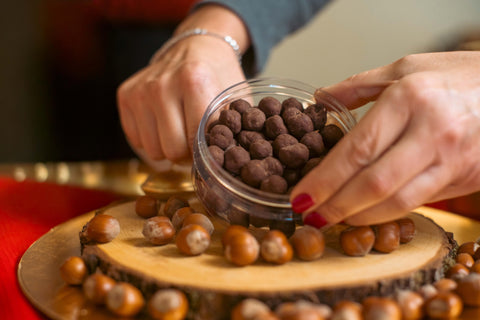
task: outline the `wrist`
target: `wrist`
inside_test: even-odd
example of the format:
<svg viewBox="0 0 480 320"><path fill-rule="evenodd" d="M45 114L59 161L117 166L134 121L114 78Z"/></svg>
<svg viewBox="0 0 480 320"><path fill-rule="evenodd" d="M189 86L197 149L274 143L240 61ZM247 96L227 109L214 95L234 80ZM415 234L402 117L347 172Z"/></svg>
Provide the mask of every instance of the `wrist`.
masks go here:
<svg viewBox="0 0 480 320"><path fill-rule="evenodd" d="M233 39L238 46L238 51L241 56L246 51L250 45L250 40L247 28L240 17L230 10L220 5L208 4L199 8L186 18L177 28L174 33L174 36L176 36L194 29L203 29L222 38Z"/></svg>

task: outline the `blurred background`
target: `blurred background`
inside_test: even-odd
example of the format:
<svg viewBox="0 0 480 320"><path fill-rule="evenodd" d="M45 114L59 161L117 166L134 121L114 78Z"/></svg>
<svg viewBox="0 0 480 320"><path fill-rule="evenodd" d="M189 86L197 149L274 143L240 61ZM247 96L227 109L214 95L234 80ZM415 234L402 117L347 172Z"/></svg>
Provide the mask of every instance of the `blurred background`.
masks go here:
<svg viewBox="0 0 480 320"><path fill-rule="evenodd" d="M2 42L0 53L0 162L68 161L126 158L133 155L123 140L119 124L107 125L100 119L117 117L114 99L116 85L146 63L162 37L167 37L176 21L166 21L152 31L134 20L111 20L100 23L90 9L82 5L85 1L64 1L54 0L35 1L19 0L3 2L0 12L0 38ZM389 63L407 54L456 48L466 41L475 40L480 27L480 1L476 0L411 0L395 1L373 0L338 0L332 2L305 28L284 40L274 51L262 75L286 77L303 81L318 87L339 81L355 73ZM62 117L76 119L75 123L61 121ZM85 146L81 142L88 138L91 142ZM123 52L123 55L113 56L112 52ZM135 59L126 58L133 51Z"/></svg>

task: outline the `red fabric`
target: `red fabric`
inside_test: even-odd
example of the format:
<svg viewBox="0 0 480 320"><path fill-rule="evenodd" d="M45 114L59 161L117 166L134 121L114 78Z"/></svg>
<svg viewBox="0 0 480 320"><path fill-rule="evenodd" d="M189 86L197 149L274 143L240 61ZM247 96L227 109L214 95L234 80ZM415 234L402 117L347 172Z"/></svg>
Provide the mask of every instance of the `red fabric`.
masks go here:
<svg viewBox="0 0 480 320"><path fill-rule="evenodd" d="M99 208L121 198L118 194L95 190L89 190L77 187L65 186L49 183L42 183L30 181L18 182L10 178L0 177L0 237L1 241L0 248L0 319L20 319L24 320L37 319L43 319L42 315L32 306L24 296L17 281L16 275L19 259L32 243L53 227L74 217Z"/></svg>

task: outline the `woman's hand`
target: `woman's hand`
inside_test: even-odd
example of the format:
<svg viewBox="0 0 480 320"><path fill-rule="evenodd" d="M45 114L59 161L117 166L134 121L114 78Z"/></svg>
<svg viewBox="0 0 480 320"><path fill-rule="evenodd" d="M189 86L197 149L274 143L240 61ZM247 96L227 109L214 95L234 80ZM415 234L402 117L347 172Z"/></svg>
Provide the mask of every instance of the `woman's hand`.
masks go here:
<svg viewBox="0 0 480 320"><path fill-rule="evenodd" d="M480 78L478 74L480 67L480 52L450 52L413 55L401 59L389 65L355 75L339 83L323 89L333 95L350 109L361 106L370 101L375 101L371 108L352 131L339 142L326 157L323 162L298 183L291 193L292 207L307 214L315 212L332 224L344 221L353 225L375 224L399 218L422 204L471 193L480 189Z"/></svg>
<svg viewBox="0 0 480 320"><path fill-rule="evenodd" d="M199 123L206 108L213 98L226 88L245 79L240 63L232 47L221 39L204 35L194 35L186 38L178 42L154 62L127 79L119 88L117 94L119 112L122 126L128 140L134 149L151 160L167 159L175 162L191 158L193 142ZM221 7L210 5L201 8L185 20L177 30L177 34L200 26L214 33L235 37L244 50L248 47L247 32L241 21L231 12Z"/></svg>

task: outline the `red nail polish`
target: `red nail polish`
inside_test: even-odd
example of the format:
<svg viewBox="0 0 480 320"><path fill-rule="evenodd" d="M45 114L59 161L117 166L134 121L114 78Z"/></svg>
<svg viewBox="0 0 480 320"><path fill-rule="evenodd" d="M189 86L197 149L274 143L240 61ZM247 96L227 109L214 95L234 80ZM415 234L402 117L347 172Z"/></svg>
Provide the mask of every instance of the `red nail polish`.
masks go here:
<svg viewBox="0 0 480 320"><path fill-rule="evenodd" d="M301 213L303 212L312 206L313 206L314 202L312 198L309 194L303 193L304 194L300 194L294 198L291 204L292 204L292 208L295 213Z"/></svg>
<svg viewBox="0 0 480 320"><path fill-rule="evenodd" d="M324 217L319 214L315 212L312 212L305 217L304 222L305 225L309 225L312 226L316 228L320 228L324 226L328 223Z"/></svg>

